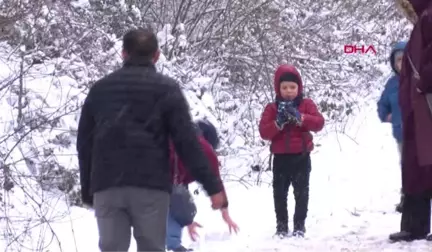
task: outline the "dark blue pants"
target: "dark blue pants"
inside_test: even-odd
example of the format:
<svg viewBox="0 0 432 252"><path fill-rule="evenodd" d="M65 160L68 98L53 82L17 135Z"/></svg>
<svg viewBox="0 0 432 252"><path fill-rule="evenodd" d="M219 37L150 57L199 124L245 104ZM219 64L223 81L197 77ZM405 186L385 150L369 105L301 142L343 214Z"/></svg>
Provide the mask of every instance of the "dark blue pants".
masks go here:
<svg viewBox="0 0 432 252"><path fill-rule="evenodd" d="M166 246L168 250L173 250L179 248L181 245L182 231L183 227L168 213L167 224Z"/></svg>

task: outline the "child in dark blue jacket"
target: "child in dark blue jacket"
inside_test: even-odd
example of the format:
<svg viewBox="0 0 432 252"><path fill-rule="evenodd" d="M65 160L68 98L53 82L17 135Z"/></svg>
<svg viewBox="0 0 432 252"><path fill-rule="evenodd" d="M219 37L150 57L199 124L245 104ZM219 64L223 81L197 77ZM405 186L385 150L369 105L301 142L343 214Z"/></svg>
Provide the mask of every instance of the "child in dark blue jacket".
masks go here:
<svg viewBox="0 0 432 252"><path fill-rule="evenodd" d="M402 150L402 121L398 98L399 94L399 75L401 68L403 55L406 44L406 42L397 42L393 48L390 55L390 64L394 73L392 77L386 82L385 88L378 102L378 115L381 121L384 122L391 123L392 125L393 136L397 143L400 155ZM401 212L403 203L403 194L400 202L395 209L399 212Z"/></svg>

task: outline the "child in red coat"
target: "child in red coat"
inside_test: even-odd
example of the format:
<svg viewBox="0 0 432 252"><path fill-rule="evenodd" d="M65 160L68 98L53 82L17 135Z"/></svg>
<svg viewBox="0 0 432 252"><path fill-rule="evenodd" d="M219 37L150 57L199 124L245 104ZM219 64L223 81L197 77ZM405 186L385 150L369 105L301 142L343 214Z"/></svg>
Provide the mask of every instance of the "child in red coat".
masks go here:
<svg viewBox="0 0 432 252"><path fill-rule="evenodd" d="M198 121L197 125L201 134L198 137L200 143L214 172L219 178L221 182L219 167L219 161L214 149L218 143L217 131L213 125L207 121ZM179 251L192 251L192 250L185 248L181 243L183 225L187 225L189 234L194 241L197 236L197 228L201 227L200 223L192 222L187 224L183 224L178 220L176 220L175 215L169 214L168 218L166 244L168 250L176 252ZM195 181L195 180L185 168L181 160L177 159L174 147L171 143L170 148L170 162L172 169L173 182L180 184L187 185ZM230 231L238 232L238 225L232 220L229 214L228 207L226 206L221 209L222 218L228 226ZM222 183L220 187L224 187ZM226 197L225 189L224 192Z"/></svg>
<svg viewBox="0 0 432 252"><path fill-rule="evenodd" d="M305 221L307 216L309 196L309 182L311 167L311 162L310 153L314 147L312 134L310 132L317 132L323 129L324 125L324 118L318 110L316 105L311 99L303 98L303 85L301 77L299 73L295 67L290 65L280 65L276 71L274 81L274 86L276 94L276 102L268 104L265 108L259 124L259 131L262 139L271 141L271 151L274 155L273 164L273 193L277 224L276 230L276 234L282 238L288 236L288 222L287 199L289 186L292 184L294 191L295 202L294 225L294 230L293 235L302 237L306 231L305 226Z"/></svg>

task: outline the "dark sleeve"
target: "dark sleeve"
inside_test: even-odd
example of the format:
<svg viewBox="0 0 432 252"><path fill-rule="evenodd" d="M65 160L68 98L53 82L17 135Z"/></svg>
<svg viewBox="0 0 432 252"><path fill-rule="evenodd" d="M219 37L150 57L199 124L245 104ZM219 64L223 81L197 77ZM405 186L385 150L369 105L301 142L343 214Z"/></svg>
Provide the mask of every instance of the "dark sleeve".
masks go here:
<svg viewBox="0 0 432 252"><path fill-rule="evenodd" d="M196 131L189 113L189 107L186 99L177 83L173 83L168 87L167 94L164 98L163 114L163 118L166 124L171 138L177 152L185 167L190 173L203 187L209 196L213 195L222 191L218 177L214 174L202 148L198 140Z"/></svg>
<svg viewBox="0 0 432 252"><path fill-rule="evenodd" d="M80 178L81 189L82 199L83 203L92 205L93 201L90 192L91 157L92 146L93 140L93 132L95 125L94 118L91 109L91 98L92 92L90 91L83 104L79 121L77 133L77 148L79 164Z"/></svg>

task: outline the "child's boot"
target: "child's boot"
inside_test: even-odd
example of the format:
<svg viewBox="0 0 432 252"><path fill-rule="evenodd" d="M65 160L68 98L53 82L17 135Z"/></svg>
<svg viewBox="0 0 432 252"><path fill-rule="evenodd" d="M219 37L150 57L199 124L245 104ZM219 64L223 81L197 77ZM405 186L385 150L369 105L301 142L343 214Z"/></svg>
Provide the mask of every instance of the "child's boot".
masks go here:
<svg viewBox="0 0 432 252"><path fill-rule="evenodd" d="M298 237L304 237L306 230L305 226L305 222L303 221L298 221L294 223L294 227L293 236Z"/></svg>
<svg viewBox="0 0 432 252"><path fill-rule="evenodd" d="M179 245L181 246L177 248L172 250L174 252L190 252L194 250L190 249L189 249L183 246L183 245Z"/></svg>
<svg viewBox="0 0 432 252"><path fill-rule="evenodd" d="M278 222L277 224L275 237L281 238L282 239L288 236L288 224L286 223Z"/></svg>

